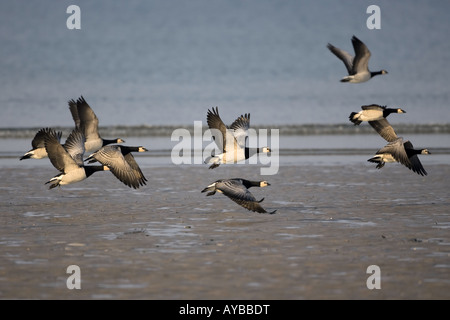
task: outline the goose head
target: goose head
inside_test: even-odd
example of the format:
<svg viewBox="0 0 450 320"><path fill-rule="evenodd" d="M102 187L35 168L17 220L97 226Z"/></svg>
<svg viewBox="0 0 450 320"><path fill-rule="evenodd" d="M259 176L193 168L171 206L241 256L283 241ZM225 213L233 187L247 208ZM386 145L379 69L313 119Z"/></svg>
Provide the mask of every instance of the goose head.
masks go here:
<svg viewBox="0 0 450 320"><path fill-rule="evenodd" d="M271 184L266 181L261 181L260 183L260 187L265 187L270 185Z"/></svg>

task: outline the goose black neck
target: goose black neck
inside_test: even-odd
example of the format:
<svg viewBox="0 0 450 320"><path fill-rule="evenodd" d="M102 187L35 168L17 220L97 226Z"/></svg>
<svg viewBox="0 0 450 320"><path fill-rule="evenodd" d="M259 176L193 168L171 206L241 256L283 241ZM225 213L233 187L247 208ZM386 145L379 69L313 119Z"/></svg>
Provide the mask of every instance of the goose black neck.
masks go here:
<svg viewBox="0 0 450 320"><path fill-rule="evenodd" d="M103 143L102 146L104 146L115 143L118 143L118 139L103 139Z"/></svg>
<svg viewBox="0 0 450 320"><path fill-rule="evenodd" d="M102 165L98 165L94 166L84 166L86 177L88 177L92 175L94 173L98 171L104 171L104 166Z"/></svg>
<svg viewBox="0 0 450 320"><path fill-rule="evenodd" d="M260 186L260 182L258 181L253 181L242 179L243 183L243 185L247 188L253 187L256 186Z"/></svg>
<svg viewBox="0 0 450 320"><path fill-rule="evenodd" d="M123 146L121 145L120 147L123 154L133 152L139 152L139 147L129 146Z"/></svg>
<svg viewBox="0 0 450 320"><path fill-rule="evenodd" d="M397 112L397 110L392 108L385 108L383 111L383 117L385 118L392 113Z"/></svg>
<svg viewBox="0 0 450 320"><path fill-rule="evenodd" d="M257 154L262 153L262 149L260 148L253 148L245 147L245 158L247 159L251 156L256 153ZM252 151L252 154L249 152Z"/></svg>
<svg viewBox="0 0 450 320"><path fill-rule="evenodd" d="M423 150L422 149L416 150L418 149L406 149L407 156L410 157L416 155L421 154Z"/></svg>
<svg viewBox="0 0 450 320"><path fill-rule="evenodd" d="M382 74L382 71L373 71L375 72L371 72L370 71L371 77L375 77L374 76Z"/></svg>

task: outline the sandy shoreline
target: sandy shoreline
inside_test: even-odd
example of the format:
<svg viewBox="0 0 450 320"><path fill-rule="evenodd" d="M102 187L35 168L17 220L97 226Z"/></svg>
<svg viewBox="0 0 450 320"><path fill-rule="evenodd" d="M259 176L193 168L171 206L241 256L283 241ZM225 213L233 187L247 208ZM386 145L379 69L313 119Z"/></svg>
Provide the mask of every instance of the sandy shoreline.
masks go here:
<svg viewBox="0 0 450 320"><path fill-rule="evenodd" d="M212 171L202 166L144 167L143 171L149 181L148 185L138 190L129 189L107 172L97 173L88 180L57 190L47 190L43 183L56 173L54 169L10 168L0 170L1 182L0 299L450 299L450 202L448 198L450 165L426 165L429 176L421 177L398 165L388 165L379 172L363 164L333 166L282 166L277 175L262 177L272 183L270 187L252 190L257 199L266 197L262 205L268 210L278 210L276 215L257 214L243 209L222 195L207 197L199 191L215 179L237 177L259 180L259 169L251 166L225 166ZM81 272L81 290L69 290L66 285L68 265L79 265ZM381 289L368 290L366 268L371 265L379 265L381 273Z"/></svg>

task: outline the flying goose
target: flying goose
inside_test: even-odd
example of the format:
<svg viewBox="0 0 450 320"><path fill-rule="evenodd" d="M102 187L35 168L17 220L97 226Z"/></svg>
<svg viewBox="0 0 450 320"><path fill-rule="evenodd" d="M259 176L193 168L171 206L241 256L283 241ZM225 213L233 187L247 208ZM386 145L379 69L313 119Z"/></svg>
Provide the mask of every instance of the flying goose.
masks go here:
<svg viewBox="0 0 450 320"><path fill-rule="evenodd" d="M131 152L145 152L149 150L141 146L137 147L117 145L108 145L91 154L85 161L89 163L97 161L108 167L117 178L126 185L136 189L146 184L147 179L146 179L139 166L135 160Z"/></svg>
<svg viewBox="0 0 450 320"><path fill-rule="evenodd" d="M76 128L80 128L86 138L85 147L86 152L92 152L97 150L106 145L114 143L124 143L125 141L119 138L113 139L103 139L99 134L98 129L98 125L99 121L96 115L92 109L86 101L82 95L77 101L71 100L68 102L70 111L72 115Z"/></svg>
<svg viewBox="0 0 450 320"><path fill-rule="evenodd" d="M51 189L61 185L66 185L84 180L97 171L109 170L107 166L83 166L83 159L85 138L82 132L78 127L71 132L63 147L58 140L57 135L53 132L46 133L44 136L45 147L49 158L54 167L62 172L46 182L46 184L51 183L49 189Z"/></svg>
<svg viewBox="0 0 450 320"><path fill-rule="evenodd" d="M395 140L398 138L397 135L392 127L389 123L386 118L392 113L406 113L406 111L400 108L387 108L386 106L382 106L375 104L370 105L361 106L362 111L356 112L352 112L349 117L349 120L356 125L359 125L361 122L366 121L387 141L390 142Z"/></svg>
<svg viewBox="0 0 450 320"><path fill-rule="evenodd" d="M48 157L48 156L47 152L45 148L44 139L45 135L50 134L54 134L57 140L60 141L62 134L62 132L55 132L53 129L49 128L41 128L36 134L31 142L32 148L21 157L20 160L29 159L42 159Z"/></svg>
<svg viewBox="0 0 450 320"><path fill-rule="evenodd" d="M375 156L367 160L370 162L377 163L376 169L381 169L386 162L398 162L402 164L414 172L422 176L427 175L426 171L423 167L418 157L419 154L432 154L426 149L415 149L410 141L404 141L402 137L400 137L395 140L389 143L384 147L377 151Z"/></svg>
<svg viewBox="0 0 450 320"><path fill-rule="evenodd" d="M262 153L268 153L272 151L268 147L256 148L250 148L245 146L248 139L248 131L250 124L250 114L241 115L228 128L223 122L218 111L218 106L216 109L212 108L212 111L208 109L207 118L208 127L212 130L213 138L219 149L222 153L207 158L204 162L212 165L208 169L213 169L217 167L221 164L230 163L235 163L249 158L255 154Z"/></svg>
<svg viewBox="0 0 450 320"><path fill-rule="evenodd" d="M400 113L398 114L406 113L406 111L400 108L388 108L385 106L381 106L376 104L367 105L361 106L362 111L356 112L352 112L349 117L349 120L356 125L358 125L364 121L369 121L380 120L388 117L392 113Z"/></svg>
<svg viewBox="0 0 450 320"><path fill-rule="evenodd" d="M207 196L213 195L217 192L222 193L235 202L246 209L260 213L268 213L265 209L261 207L260 203L265 199L263 198L258 201L248 189L252 187L265 187L271 185L266 181L252 181L244 179L238 178L232 179L221 179L216 181L205 188L200 192L208 192ZM275 211L269 212L270 215L274 213L278 210L273 210Z"/></svg>
<svg viewBox="0 0 450 320"><path fill-rule="evenodd" d="M360 83L365 82L369 80L376 75L385 74L389 73L385 70L371 72L368 67L368 64L371 54L369 50L364 43L357 38L358 37L353 36L351 40L352 40L353 47L355 52L355 56L352 56L351 54L328 43L327 48L341 60L342 60L348 72L348 76L346 76L340 80L341 82Z"/></svg>

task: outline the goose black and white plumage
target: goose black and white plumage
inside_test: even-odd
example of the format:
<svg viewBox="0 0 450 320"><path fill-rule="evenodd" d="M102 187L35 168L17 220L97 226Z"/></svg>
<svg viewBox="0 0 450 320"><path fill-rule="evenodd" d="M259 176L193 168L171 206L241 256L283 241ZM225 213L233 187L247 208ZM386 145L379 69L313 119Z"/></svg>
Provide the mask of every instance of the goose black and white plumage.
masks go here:
<svg viewBox="0 0 450 320"><path fill-rule="evenodd" d="M46 184L50 183L49 189L51 189L61 185L67 185L81 181L87 178L97 171L110 170L105 166L84 166L83 161L85 138L81 130L78 128L73 130L65 142L64 146L62 146L57 138L56 134L52 133L45 134L44 139L45 147L49 158L54 167L62 172L46 182Z"/></svg>
<svg viewBox="0 0 450 320"><path fill-rule="evenodd" d="M361 106L362 111L356 112L352 112L349 117L349 120L356 125L358 125L364 121L369 121L380 120L388 117L392 113L400 113L398 114L406 113L406 111L400 108L387 108L387 106L381 106L377 104L367 105Z"/></svg>
<svg viewBox="0 0 450 320"><path fill-rule="evenodd" d="M371 53L365 44L356 37L354 35L351 40L355 52L355 56L352 56L351 54L328 43L327 48L341 60L342 60L348 72L348 76L344 77L339 81L343 82L358 83L365 82L369 80L376 75L385 74L389 73L385 70L371 72L368 67L368 63L371 56Z"/></svg>
<svg viewBox="0 0 450 320"><path fill-rule="evenodd" d="M241 206L251 211L262 213L267 213L265 209L261 207L260 203L265 199L263 198L258 201L248 189L252 187L265 187L271 185L266 181L252 181L240 178L235 178L231 179L221 179L216 181L201 191L202 192L208 192L207 196L213 195L217 192L222 193L235 202ZM268 213L273 214L276 212L276 210Z"/></svg>
<svg viewBox="0 0 450 320"><path fill-rule="evenodd" d="M362 111L356 112L352 112L349 117L349 120L356 125L359 125L361 122L366 121L387 141L390 142L396 140L398 137L394 130L386 118L392 113L400 113L398 114L406 113L406 111L400 108L387 108L386 106L382 106L375 104L369 105L361 106Z"/></svg>
<svg viewBox="0 0 450 320"><path fill-rule="evenodd" d="M54 134L57 140L59 141L61 140L62 132L55 132L53 129L49 128L41 128L36 134L31 142L32 148L21 157L20 160L29 159L42 159L48 157L47 150L46 152L44 140L45 135L50 134Z"/></svg>
<svg viewBox="0 0 450 320"><path fill-rule="evenodd" d="M221 153L207 158L204 162L212 165L208 169L213 169L219 166L220 164L233 163L248 159L252 156L259 153L268 153L272 151L268 147L254 148L250 148L246 146L248 138L248 130L250 126L250 114L241 115L232 123L230 127L226 126L221 119L218 110L218 106L216 109L208 110L207 115L207 120L208 126L212 132L213 138Z"/></svg>
<svg viewBox="0 0 450 320"><path fill-rule="evenodd" d="M90 155L85 161L91 163L97 161L108 167L115 176L123 183L128 186L136 189L146 184L147 179L145 177L131 152L145 152L149 150L141 146L137 147L117 145L107 145Z"/></svg>
<svg viewBox="0 0 450 320"><path fill-rule="evenodd" d="M103 139L100 135L98 131L98 127L99 121L96 115L92 109L86 101L82 95L77 101L71 100L68 102L70 111L74 120L76 128L80 128L86 138L85 147L86 152L92 152L97 150L106 145L114 143L124 143L125 141L120 138L112 139Z"/></svg>
<svg viewBox="0 0 450 320"><path fill-rule="evenodd" d="M386 162L398 162L402 164L414 172L422 176L427 175L426 171L423 167L418 157L419 154L432 154L426 149L415 149L410 141L404 141L402 137L400 137L395 140L389 143L384 147L377 151L375 156L367 160L370 162L377 163L376 169L381 169Z"/></svg>

